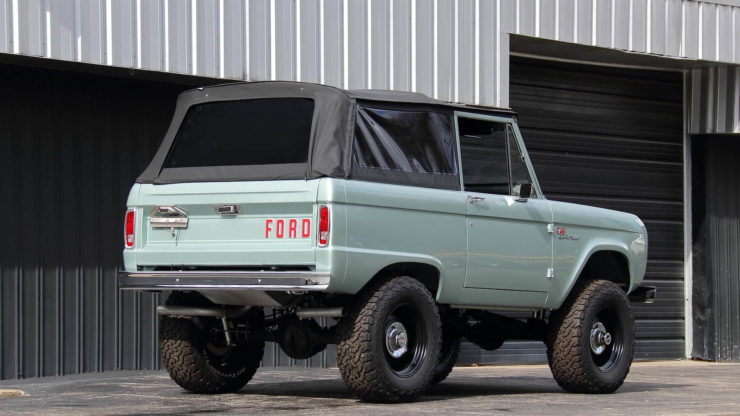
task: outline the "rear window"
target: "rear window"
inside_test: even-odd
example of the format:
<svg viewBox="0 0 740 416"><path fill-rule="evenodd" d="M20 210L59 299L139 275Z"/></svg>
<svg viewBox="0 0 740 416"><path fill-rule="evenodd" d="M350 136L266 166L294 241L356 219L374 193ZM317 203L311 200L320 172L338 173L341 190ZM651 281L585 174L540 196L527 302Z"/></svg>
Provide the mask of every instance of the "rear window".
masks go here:
<svg viewBox="0 0 740 416"><path fill-rule="evenodd" d="M249 100L210 102L190 107L179 129L169 154L165 162L164 168L259 165L307 163L314 107L314 100L302 98L274 98Z"/></svg>

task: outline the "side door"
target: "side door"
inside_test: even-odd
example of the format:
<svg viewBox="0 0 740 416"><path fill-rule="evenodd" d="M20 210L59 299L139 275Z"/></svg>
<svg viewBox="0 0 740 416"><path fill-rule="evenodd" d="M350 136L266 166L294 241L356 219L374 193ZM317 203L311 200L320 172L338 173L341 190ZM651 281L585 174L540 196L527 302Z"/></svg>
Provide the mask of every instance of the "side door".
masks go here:
<svg viewBox="0 0 740 416"><path fill-rule="evenodd" d="M549 289L552 270L552 259L553 240L551 231L552 213L549 203L543 197L527 166L518 132L510 119L461 113L455 115L460 147L460 157L462 169L462 186L467 199L467 239L468 243L465 288L529 292L535 304L544 304ZM519 188L526 183L532 184L532 192L528 198L520 198Z"/></svg>

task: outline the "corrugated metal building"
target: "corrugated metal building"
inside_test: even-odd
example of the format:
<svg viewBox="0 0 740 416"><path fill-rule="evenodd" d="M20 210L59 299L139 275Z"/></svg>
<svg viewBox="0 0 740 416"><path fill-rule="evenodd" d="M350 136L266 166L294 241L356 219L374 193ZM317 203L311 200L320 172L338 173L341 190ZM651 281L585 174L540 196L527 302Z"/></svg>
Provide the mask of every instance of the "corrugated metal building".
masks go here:
<svg viewBox="0 0 740 416"><path fill-rule="evenodd" d="M519 112L521 125L545 192L553 199L585 203L633 212L643 217L651 233L647 280L660 288L656 304L636 308L639 358L740 359L738 238L737 169L732 157L740 141L740 0L0 0L0 83L3 87L0 144L0 218L7 219L0 257L0 379L128 368L158 368L154 308L160 300L148 294L121 294L116 291L115 272L119 266L121 218L128 186L148 161L166 127L177 93L194 86L232 80L298 80L351 88L379 88L417 91L444 100L509 107ZM510 343L491 354L466 345L462 362L543 362L544 348L533 343ZM265 357L265 365L332 365L331 350L306 363L289 360L272 346Z"/></svg>

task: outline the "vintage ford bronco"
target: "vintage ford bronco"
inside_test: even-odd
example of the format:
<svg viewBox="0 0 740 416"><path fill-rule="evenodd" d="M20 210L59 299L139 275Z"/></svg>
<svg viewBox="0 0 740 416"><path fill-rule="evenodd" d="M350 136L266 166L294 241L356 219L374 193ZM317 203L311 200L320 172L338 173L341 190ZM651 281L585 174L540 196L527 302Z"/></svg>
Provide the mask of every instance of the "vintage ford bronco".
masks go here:
<svg viewBox="0 0 740 416"><path fill-rule="evenodd" d="M122 290L170 291L166 304L159 307L161 347L165 367L175 382L193 393L218 393L238 390L252 378L262 359L265 341L276 342L289 357L305 359L336 343L338 367L347 386L365 401L392 402L414 400L431 384L441 382L453 369L463 338L490 351L510 339L543 340L555 380L568 392L611 393L621 386L632 363L634 336L630 301L651 301L655 288L640 287L646 267L646 229L638 217L626 213L547 200L540 189L512 110L443 103L420 94L388 91L348 91L308 83L260 82L200 88L183 93L161 147L130 192L124 227L124 265L118 281ZM501 313L507 310L520 311L518 320Z"/></svg>

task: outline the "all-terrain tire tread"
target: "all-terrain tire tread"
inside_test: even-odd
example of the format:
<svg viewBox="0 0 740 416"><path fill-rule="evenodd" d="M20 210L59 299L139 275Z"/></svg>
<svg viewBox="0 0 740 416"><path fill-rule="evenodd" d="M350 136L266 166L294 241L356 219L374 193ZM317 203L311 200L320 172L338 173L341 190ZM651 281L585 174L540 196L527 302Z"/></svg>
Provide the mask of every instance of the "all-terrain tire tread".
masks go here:
<svg viewBox="0 0 740 416"><path fill-rule="evenodd" d="M629 364L622 378L612 383L605 383L597 378L589 368L591 358L589 350L582 347L587 340L582 339L586 333L582 326L587 321L586 316L589 312L589 307L600 302L602 298L613 294L624 298L624 301L628 304L624 291L614 283L606 280L586 280L579 282L561 308L551 315L548 336L548 348L547 352L549 365L555 380L564 390L575 393L611 393L615 391L622 385L629 370ZM632 362L633 354L633 345L625 346L625 355L622 359Z"/></svg>
<svg viewBox="0 0 740 416"><path fill-rule="evenodd" d="M461 347L461 338L457 336L453 343L452 348L449 352L448 356L444 357L440 355L439 362L435 370L431 383L432 386L438 384L446 379L452 371L457 361Z"/></svg>
<svg viewBox="0 0 740 416"><path fill-rule="evenodd" d="M171 377L179 386L194 393L213 394L231 392L238 390L251 380L259 366L264 350L264 340L252 343L249 349L250 353L243 356L243 367L239 374L232 376L226 376L221 374L209 364L204 355L202 340L198 339L199 330L196 325L191 319L184 317L162 317L160 325L160 346L164 365Z"/></svg>
<svg viewBox="0 0 740 416"><path fill-rule="evenodd" d="M439 314L434 299L424 285L419 281L410 277L401 276L369 286L361 295L359 300L348 316L340 322L339 333L339 341L337 345L337 362L343 379L348 388L365 401L391 403L413 401L429 386L435 371L430 371L427 380L414 390L401 390L389 383L381 373L382 369L375 366L374 361L374 343L384 341L371 338L371 326L376 317L376 312L384 301L395 293L404 293L415 292L422 293L428 303L433 306L438 332L440 326Z"/></svg>

